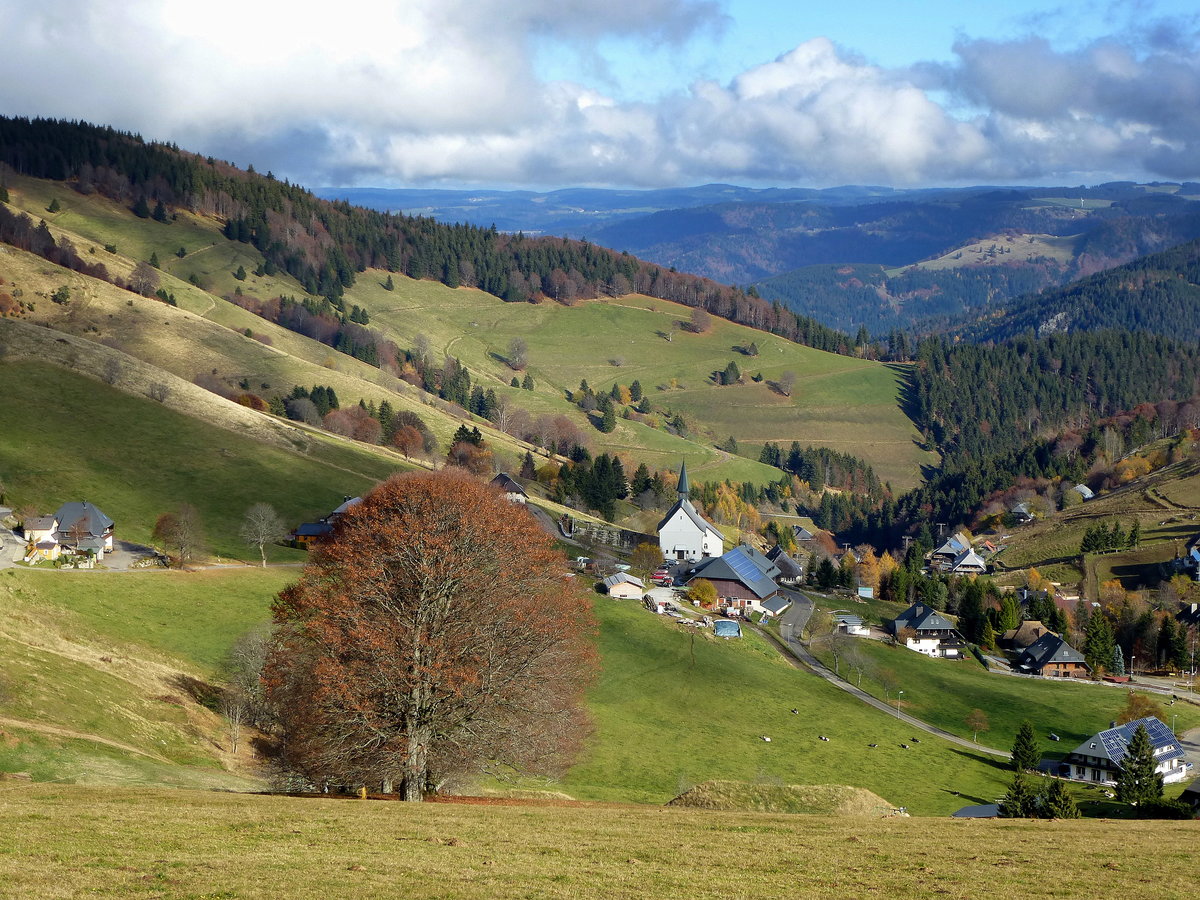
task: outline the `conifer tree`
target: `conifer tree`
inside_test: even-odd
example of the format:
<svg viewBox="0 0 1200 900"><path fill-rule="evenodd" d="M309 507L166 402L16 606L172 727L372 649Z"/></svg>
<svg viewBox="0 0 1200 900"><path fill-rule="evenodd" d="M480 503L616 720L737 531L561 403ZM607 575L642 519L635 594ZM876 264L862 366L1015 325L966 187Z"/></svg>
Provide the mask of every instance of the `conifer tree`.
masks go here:
<svg viewBox="0 0 1200 900"><path fill-rule="evenodd" d="M1163 795L1163 778L1156 770L1152 743L1148 733L1143 725L1139 724L1128 744L1125 755L1121 762L1121 770L1118 776L1116 789L1117 799L1134 806L1143 806L1161 799Z"/></svg>
<svg viewBox="0 0 1200 900"><path fill-rule="evenodd" d="M1033 818L1037 816L1038 803L1036 795L1028 783L1023 773L1018 770L1008 791L999 805L999 816L1007 818Z"/></svg>
<svg viewBox="0 0 1200 900"><path fill-rule="evenodd" d="M1094 672L1107 667L1112 661L1114 645L1114 637L1106 616L1101 611L1097 611L1091 616L1087 625L1084 649L1084 653L1087 664Z"/></svg>
<svg viewBox="0 0 1200 900"><path fill-rule="evenodd" d="M1114 644L1111 662L1109 669L1110 673L1117 676L1125 676L1124 655L1120 645Z"/></svg>
<svg viewBox="0 0 1200 900"><path fill-rule="evenodd" d="M610 401L604 405L601 418L597 427L603 433L610 433L615 430L616 424L616 417L615 408Z"/></svg>
<svg viewBox="0 0 1200 900"><path fill-rule="evenodd" d="M536 467L534 459L530 451L527 451L523 459L519 474L521 478L528 479L536 479Z"/></svg>
<svg viewBox="0 0 1200 900"><path fill-rule="evenodd" d="M1032 724L1029 720L1024 720L1021 724L1012 749L1013 766L1019 772L1036 770L1041 758L1041 753L1037 745L1036 738Z"/></svg>
<svg viewBox="0 0 1200 900"><path fill-rule="evenodd" d="M1052 779L1041 797L1040 815L1044 818L1053 819L1073 819L1080 818L1080 812L1072 796L1068 791L1064 782L1058 779Z"/></svg>
<svg viewBox="0 0 1200 900"><path fill-rule="evenodd" d="M530 391L534 390L535 384L531 376L527 373L522 380L521 387L526 390Z"/></svg>
<svg viewBox="0 0 1200 900"><path fill-rule="evenodd" d="M61 205L57 197L54 197L51 202L47 208L47 211L51 213L56 213L61 211Z"/></svg>
<svg viewBox="0 0 1200 900"><path fill-rule="evenodd" d="M630 392L631 402L636 403L642 399L643 395L643 390L639 380L634 380L630 386Z"/></svg>

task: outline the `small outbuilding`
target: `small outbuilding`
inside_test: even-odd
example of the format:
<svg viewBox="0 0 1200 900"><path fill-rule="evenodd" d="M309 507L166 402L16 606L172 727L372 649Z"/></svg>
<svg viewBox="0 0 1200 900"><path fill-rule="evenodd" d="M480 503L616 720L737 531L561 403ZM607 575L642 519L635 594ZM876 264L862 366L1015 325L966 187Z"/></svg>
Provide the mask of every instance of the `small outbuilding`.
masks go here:
<svg viewBox="0 0 1200 900"><path fill-rule="evenodd" d="M641 599L646 590L645 584L636 577L624 572L619 572L604 579L603 583L609 596L619 599Z"/></svg>

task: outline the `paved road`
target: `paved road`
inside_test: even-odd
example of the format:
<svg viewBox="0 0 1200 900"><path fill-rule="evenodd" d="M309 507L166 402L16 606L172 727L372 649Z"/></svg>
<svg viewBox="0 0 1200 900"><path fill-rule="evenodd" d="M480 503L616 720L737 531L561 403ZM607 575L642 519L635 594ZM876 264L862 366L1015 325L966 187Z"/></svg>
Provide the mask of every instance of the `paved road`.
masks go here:
<svg viewBox="0 0 1200 900"><path fill-rule="evenodd" d="M837 676L810 653L799 639L799 635L813 612L814 605L811 598L801 595L804 602L796 602L780 618L782 640L763 629L759 629L781 652L791 657L794 664L799 664L861 701L897 718L916 729L941 738L964 748L1002 758L1011 759L1011 753L982 745L942 730L897 709L876 698Z"/></svg>

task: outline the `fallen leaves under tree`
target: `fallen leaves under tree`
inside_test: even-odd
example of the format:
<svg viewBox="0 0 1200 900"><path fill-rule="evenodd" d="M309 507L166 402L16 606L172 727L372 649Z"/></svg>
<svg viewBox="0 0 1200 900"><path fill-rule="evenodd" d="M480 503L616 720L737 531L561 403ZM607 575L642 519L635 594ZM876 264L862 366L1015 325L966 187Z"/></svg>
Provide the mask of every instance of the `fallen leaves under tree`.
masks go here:
<svg viewBox="0 0 1200 900"><path fill-rule="evenodd" d="M331 538L318 547L299 582L282 592L272 607L278 640L266 667L266 685L283 730L283 763L314 785L398 787L404 800L418 800L450 779L476 772L556 772L570 761L588 730L582 696L595 674L594 621L587 598L564 577L564 560L529 513L501 500L493 489L461 472L450 469L435 473L413 473L390 478L340 519Z"/></svg>

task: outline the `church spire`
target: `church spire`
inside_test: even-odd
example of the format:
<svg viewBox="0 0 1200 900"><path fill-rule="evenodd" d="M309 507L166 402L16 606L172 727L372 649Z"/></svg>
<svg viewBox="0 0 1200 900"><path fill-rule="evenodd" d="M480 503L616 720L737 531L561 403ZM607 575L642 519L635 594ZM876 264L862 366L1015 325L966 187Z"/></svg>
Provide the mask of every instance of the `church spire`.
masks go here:
<svg viewBox="0 0 1200 900"><path fill-rule="evenodd" d="M686 468L686 460L681 465L678 481L677 490L681 498L687 498L689 493L689 485Z"/></svg>

